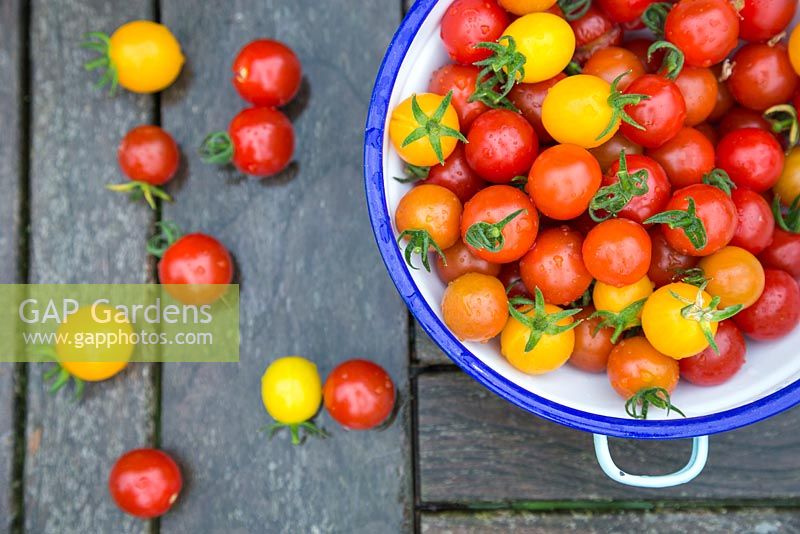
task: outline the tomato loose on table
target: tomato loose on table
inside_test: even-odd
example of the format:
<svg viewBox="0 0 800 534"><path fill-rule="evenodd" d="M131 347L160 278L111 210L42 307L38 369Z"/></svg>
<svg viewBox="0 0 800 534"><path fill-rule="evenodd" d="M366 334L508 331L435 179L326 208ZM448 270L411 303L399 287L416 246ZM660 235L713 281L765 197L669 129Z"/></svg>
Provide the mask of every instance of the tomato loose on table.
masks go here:
<svg viewBox="0 0 800 534"><path fill-rule="evenodd" d="M261 389L262 401L267 412L276 422L271 427L272 432L282 428L289 428L292 444L297 445L301 443L300 434L301 428L312 435L325 435L310 420L318 411L322 401L322 389L321 380L316 365L312 362L299 356L286 356L273 361L267 368L261 378Z"/></svg>
<svg viewBox="0 0 800 534"><path fill-rule="evenodd" d="M542 293L546 302L555 305L564 305L579 299L589 287L593 278L584 265L582 257L582 248L583 238L579 232L567 226L546 229L539 234L532 248L521 259L519 265L520 276L531 295L537 287Z"/></svg>
<svg viewBox="0 0 800 534"><path fill-rule="evenodd" d="M538 152L538 141L532 126L519 114L508 110L494 109L480 115L473 123L467 137L468 143L465 148L466 161L482 178L495 183L508 183L517 176L527 174Z"/></svg>
<svg viewBox="0 0 800 534"><path fill-rule="evenodd" d="M243 99L257 106L283 106L293 99L300 89L302 77L302 68L298 58L292 49L279 41L268 39L259 39L250 42L240 50L233 63L233 85Z"/></svg>
<svg viewBox="0 0 800 534"><path fill-rule="evenodd" d="M717 146L716 155L716 166L727 172L732 181L739 187L750 189L757 192L763 192L775 185L780 178L784 163L784 154L780 145L774 137L766 131L754 128L745 128L731 132L723 137Z"/></svg>
<svg viewBox="0 0 800 534"><path fill-rule="evenodd" d="M487 105L479 101L468 101L476 89L480 70L476 67L471 65L448 64L433 72L428 88L429 92L444 96L452 91L452 98L451 103L457 113L460 129L464 132L468 131L474 119L489 109Z"/></svg>
<svg viewBox="0 0 800 534"><path fill-rule="evenodd" d="M759 299L751 306L735 316L734 321L744 334L753 339L760 340L771 340L780 338L791 332L800 321L800 288L791 275L781 270L766 268L765 273L765 287Z"/></svg>
<svg viewBox="0 0 800 534"><path fill-rule="evenodd" d="M323 388L323 397L324 405L330 416L345 428L353 430L368 430L383 424L391 415L395 405L395 387L388 373L376 363L361 359L354 359L343 362L335 367L325 381Z"/></svg>
<svg viewBox="0 0 800 534"><path fill-rule="evenodd" d="M550 88L567 76L563 73L559 73L547 80L533 84L519 83L515 84L509 93L508 98L513 105L518 109L523 116L533 127L540 142L543 143L551 143L553 139L544 127L542 123L542 108L543 102Z"/></svg>
<svg viewBox="0 0 800 534"><path fill-rule="evenodd" d="M705 290L711 295L719 298L719 306L726 307L739 304L744 308L751 306L760 296L764 288L764 269L754 255L744 249L733 246L726 246L713 254L702 258L698 265L703 272L708 281Z"/></svg>
<svg viewBox="0 0 800 534"><path fill-rule="evenodd" d="M684 272L695 267L700 258L679 252L671 247L668 242L661 229L657 227L650 230L649 234L651 238L652 248L651 261L647 277L658 287L677 281L679 276Z"/></svg>
<svg viewBox="0 0 800 534"><path fill-rule="evenodd" d="M444 322L453 333L462 341L484 342L496 336L503 330L508 318L508 300L502 283L495 277L478 273L467 273L449 283L442 298L442 313Z"/></svg>
<svg viewBox="0 0 800 534"><path fill-rule="evenodd" d="M112 497L119 508L127 513L145 520L158 517L168 512L179 496L183 483L181 472L175 461L166 453L157 449L144 448L128 451L118 458L109 474L108 487Z"/></svg>
<svg viewBox="0 0 800 534"><path fill-rule="evenodd" d="M614 329L600 327L600 317L591 317L595 310L592 306L587 306L574 316L575 320L579 322L574 331L575 338L573 351L569 358L568 363L577 368L587 372L597 373L605 371L609 355L614 346L610 339Z"/></svg>
<svg viewBox="0 0 800 534"><path fill-rule="evenodd" d="M450 4L442 18L440 34L448 53L453 61L463 64L471 64L477 61L485 59L491 54L490 50L475 47L476 44L483 42L494 42L501 36L504 29L508 26L509 20L505 11L499 6L495 0L456 0Z"/></svg>
<svg viewBox="0 0 800 534"><path fill-rule="evenodd" d="M733 57L731 74L727 81L728 86L735 100L744 107L759 111L763 111L772 106L785 103L791 98L798 84L798 76L794 71L785 48L779 45L772 46L761 43L750 43L739 49Z"/></svg>
<svg viewBox="0 0 800 534"><path fill-rule="evenodd" d="M739 16L729 0L681 0L676 3L667 16L664 31L666 38L684 52L687 66L708 67L722 61L737 46L739 29Z"/></svg>
<svg viewBox="0 0 800 534"><path fill-rule="evenodd" d="M601 184L602 174L599 164L592 154L585 149L576 145L559 144L542 152L535 160L529 174L526 188L538 210L548 217L558 220L567 220L575 218L585 211Z"/></svg>
<svg viewBox="0 0 800 534"><path fill-rule="evenodd" d="M734 376L741 368L745 362L746 345L743 335L732 320L726 320L719 323L714 339L720 352L715 352L711 347L707 348L697 355L679 360L681 378L700 386L714 386L724 383Z"/></svg>
<svg viewBox="0 0 800 534"><path fill-rule="evenodd" d="M689 185L702 183L702 178L714 168L715 160L714 147L707 137L695 128L684 127L671 139L656 148L647 150L647 155L657 161L665 171L671 185L676 188L681 188Z"/></svg>
<svg viewBox="0 0 800 534"><path fill-rule="evenodd" d="M759 254L770 244L775 226L775 222L768 203L761 195L748 189L736 188L731 192L731 198L736 208L737 214L736 230L730 244L742 248L755 255Z"/></svg>
<svg viewBox="0 0 800 534"><path fill-rule="evenodd" d="M401 159L412 165L426 167L444 163L445 159L454 151L458 141L466 141L459 128L458 114L451 103L452 93L442 96L431 93L415 94L401 102L392 112L389 127L389 135L393 145Z"/></svg>
<svg viewBox="0 0 800 534"><path fill-rule="evenodd" d="M634 283L646 275L649 268L651 256L651 242L649 236L642 226L632 221L625 219L609 219L598 224L587 235L582 246L583 259L587 269L596 279L610 285L619 287Z"/></svg>
<svg viewBox="0 0 800 534"><path fill-rule="evenodd" d="M156 209L154 197L169 201L173 199L159 187L170 181L174 176L178 168L180 157L178 146L170 134L156 125L142 125L134 128L127 133L119 145L117 152L118 163L122 171L131 181L130 183L106 186L111 190L131 193L140 192L152 209Z"/></svg>

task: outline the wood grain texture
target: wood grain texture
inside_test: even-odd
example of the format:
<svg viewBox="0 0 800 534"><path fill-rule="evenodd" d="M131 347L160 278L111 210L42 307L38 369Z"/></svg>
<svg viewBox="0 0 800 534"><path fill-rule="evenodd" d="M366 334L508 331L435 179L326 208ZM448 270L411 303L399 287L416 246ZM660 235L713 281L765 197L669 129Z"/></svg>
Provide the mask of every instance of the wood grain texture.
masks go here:
<svg viewBox="0 0 800 534"><path fill-rule="evenodd" d="M0 283L13 283L17 281L18 268L20 195L21 113L21 72L20 35L17 22L20 18L20 4L18 0L0 0L0 19L8 22L0 33L0 78L4 81L0 86L0 161L0 189L3 193L0 200ZM15 365L10 363L0 364L0 531L6 531L14 517L12 498L12 482L14 455L14 404L15 382L14 377Z"/></svg>
<svg viewBox="0 0 800 534"><path fill-rule="evenodd" d="M800 532L800 514L793 510L757 509L732 511L721 510L709 511L683 511L596 513L583 512L565 513L496 512L471 514L458 512L450 513L423 513L421 519L421 533L426 534L481 534L489 532L512 532L516 534L564 534L578 532L585 534L605 534L611 532L628 532L661 534L770 533L792 534Z"/></svg>
<svg viewBox="0 0 800 534"><path fill-rule="evenodd" d="M104 190L104 184L123 180L116 163L116 146L130 127L153 120L154 99L146 96L134 96L124 91L113 98L91 87L95 77L84 72L81 65L92 55L78 46L83 32L94 30L112 31L127 20L152 17L151 1L107 2L103 0L75 0L54 4L41 0L33 2L31 16L32 94L31 199L31 283L83 282L88 283L122 282L139 283L147 281L149 268L144 246L154 216L144 204L131 204L125 197ZM70 402L67 391L55 397L46 394L41 375L47 366L30 365L28 392L25 518L28 533L147 532L148 523L123 515L112 503L105 485L113 461L125 450L146 445L152 441L154 395L150 365L134 364L112 380L89 385L81 403Z"/></svg>
<svg viewBox="0 0 800 534"><path fill-rule="evenodd" d="M416 361L422 365L453 365L452 360L439 348L422 328L418 322L414 320L415 335L414 340L414 344Z"/></svg>
<svg viewBox="0 0 800 534"><path fill-rule="evenodd" d="M398 532L411 527L411 484L407 398L407 313L383 269L368 223L363 194L361 167L363 126L372 85L381 55L400 19L398 0L326 1L235 0L220 10L218 5L187 0L162 0L162 20L175 31L186 52L188 73L162 99L162 121L185 148L189 171L175 190L176 203L164 207L164 218L174 220L186 231L206 231L218 237L235 255L241 288L241 362L234 365L164 365L162 445L181 459L187 481L185 496L161 523L161 533L206 532ZM239 49L253 38L272 37L288 43L299 55L307 79L299 97L287 109L296 127L296 164L281 176L261 181L244 179L234 171L205 166L193 150L209 131L224 129L233 116L246 105L232 88L230 64ZM260 377L269 362L285 354L300 354L317 362L323 379L335 364L349 358L367 357L387 368L404 399L396 421L383 432L344 432L323 413L317 420L333 434L327 441L309 439L302 447L292 447L283 433L271 441L257 429L271 422L260 401Z"/></svg>
<svg viewBox="0 0 800 534"><path fill-rule="evenodd" d="M708 464L702 474L690 484L664 490L635 489L612 482L601 471L594 456L591 435L554 424L529 414L494 395L470 378L458 372L421 374L418 379L418 417L419 440L418 453L421 500L425 502L464 502L624 500L793 499L800 495L800 435L796 430L800 421L800 410L794 410L746 428L712 437ZM659 442L612 439L612 453L618 465L629 472L647 474L667 473L683 466L689 457L689 440Z"/></svg>

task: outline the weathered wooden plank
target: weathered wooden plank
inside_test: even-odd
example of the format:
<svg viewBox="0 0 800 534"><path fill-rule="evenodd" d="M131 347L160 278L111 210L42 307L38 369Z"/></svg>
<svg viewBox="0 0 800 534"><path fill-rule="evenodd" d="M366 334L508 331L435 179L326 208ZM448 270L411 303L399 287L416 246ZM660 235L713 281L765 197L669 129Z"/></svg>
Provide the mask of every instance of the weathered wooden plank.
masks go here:
<svg viewBox="0 0 800 534"><path fill-rule="evenodd" d="M601 471L594 456L591 435L545 421L509 404L459 372L421 374L418 379L418 409L420 498L423 502L528 501L555 501L671 499L788 499L800 496L800 454L800 435L796 430L800 420L800 410L790 411L753 426L712 437L709 461L703 473L690 484L666 490L633 489L610 481ZM654 474L670 472L682 466L688 458L690 447L688 440L655 442L613 439L612 452L620 468L635 473Z"/></svg>
<svg viewBox="0 0 800 534"><path fill-rule="evenodd" d="M21 4L18 0L0 0L0 19L8 21L0 35L0 79L5 80L0 86L0 146L0 190L4 191L0 199L0 278L1 283L12 283L17 281L18 270L20 194L21 114L21 61L19 25ZM8 529L15 516L12 501L12 487L14 452L14 420L15 364L0 364L0 532Z"/></svg>
<svg viewBox="0 0 800 534"><path fill-rule="evenodd" d="M114 99L92 88L93 79L80 66L91 55L77 46L83 33L92 30L111 31L130 19L153 18L152 1L109 2L92 0L62 2L56 10L48 1L33 1L31 19L32 88L31 207L31 283L89 282L147 282L149 269L144 247L153 217L148 208L105 190L104 184L121 179L116 163L116 146L128 128L154 120L154 98L121 93ZM113 460L126 449L145 445L152 440L154 395L151 365L132 365L111 381L89 385L81 403L72 403L65 394L53 397L45 392L41 376L46 367L31 364L28 391L25 519L27 532L147 532L148 523L121 514L110 499L105 484Z"/></svg>
<svg viewBox="0 0 800 534"><path fill-rule="evenodd" d="M739 510L689 511L593 513L589 512L558 513L502 512L478 513L423 513L421 519L421 533L442 534L465 534L493 532L513 532L517 534L552 534L580 532L584 534L603 534L611 532L626 532L672 534L699 534L728 532L757 533L777 532L788 534L800 532L800 514L793 510L757 509Z"/></svg>
<svg viewBox="0 0 800 534"><path fill-rule="evenodd" d="M333 435L326 441L311 439L301 447L292 447L284 435L270 441L257 429L270 421L260 402L260 378L268 363L281 355L298 353L317 361L323 378L335 364L347 358L368 357L386 367L407 402L407 313L381 266L364 207L361 171L362 135L367 103L379 60L400 18L398 0L326 1L235 0L220 11L218 4L179 0L162 0L162 20L176 32L188 55L191 74L165 94L162 104L162 122L186 148L190 172L173 205L164 206L164 218L175 220L184 230L211 232L227 245L236 257L241 289L241 363L233 365L164 365L162 445L182 459L190 485L179 506L161 520L161 532L398 532L411 528L411 481L407 407L403 406L396 421L383 432L344 432L324 414L318 419ZM257 37L278 38L295 48L303 64L307 86L290 109L297 135L296 171L265 181L239 180L235 172L206 167L188 147L197 146L206 132L223 129L244 105L230 85L230 65L240 46Z"/></svg>
<svg viewBox="0 0 800 534"><path fill-rule="evenodd" d="M415 335L414 340L415 356L418 363L424 365L440 365L453 364L452 360L438 347L422 328L418 322L414 320Z"/></svg>

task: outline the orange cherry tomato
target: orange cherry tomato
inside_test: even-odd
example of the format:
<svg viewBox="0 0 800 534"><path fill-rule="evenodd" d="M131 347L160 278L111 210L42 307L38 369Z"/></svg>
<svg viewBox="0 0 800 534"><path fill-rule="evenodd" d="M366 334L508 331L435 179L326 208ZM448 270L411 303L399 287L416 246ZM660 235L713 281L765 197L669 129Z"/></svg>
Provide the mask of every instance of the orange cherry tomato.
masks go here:
<svg viewBox="0 0 800 534"><path fill-rule="evenodd" d="M675 82L684 98L686 106L686 117L683 123L688 126L694 126L706 120L715 108L717 102L718 82L713 72L708 68L684 66Z"/></svg>
<svg viewBox="0 0 800 534"><path fill-rule="evenodd" d="M457 242L459 238L459 226L462 210L462 206L457 196L449 190L441 186L428 184L423 184L411 189L400 201L395 212L395 223L398 231L402 237L409 241L405 251L405 258L409 265L413 267L412 254L420 254L424 266L429 270L428 253L430 249L443 251Z"/></svg>
<svg viewBox="0 0 800 534"><path fill-rule="evenodd" d="M764 270L761 264L754 255L742 248L734 246L727 246L712 254L702 258L699 264L709 282L705 289L710 295L720 297L720 307L725 307L740 304L746 309L758 300L764 290L765 280Z"/></svg>
<svg viewBox="0 0 800 534"><path fill-rule="evenodd" d="M620 91L624 91L633 80L645 73L645 68L637 55L624 48L612 46L596 50L583 66L582 74L596 75L610 84L619 76L627 72L628 74L620 79L617 86Z"/></svg>
<svg viewBox="0 0 800 534"><path fill-rule="evenodd" d="M613 333L613 328L596 328L601 321L600 317L589 318L595 310L592 306L588 306L575 316L575 319L581 321L575 328L575 341L573 351L568 361L572 366L587 372L598 373L606 370L609 355L614 346L610 339Z"/></svg>
<svg viewBox="0 0 800 534"><path fill-rule="evenodd" d="M466 273L475 272L497 277L501 269L501 265L489 262L473 254L465 243L459 239L453 246L445 250L443 256L437 256L435 265L437 274L442 281L448 283L452 281Z"/></svg>
<svg viewBox="0 0 800 534"><path fill-rule="evenodd" d="M672 392L679 381L679 366L678 361L657 351L644 337L637 336L622 340L612 350L608 358L607 371L610 382L615 391L623 398L628 399L644 389L657 387Z"/></svg>
<svg viewBox="0 0 800 534"><path fill-rule="evenodd" d="M600 186L602 179L602 174L599 163L589 151L576 145L560 144L543 151L535 161L530 171L526 189L536 206L544 215L557 220L568 220L577 217L588 208L589 203Z"/></svg>
<svg viewBox="0 0 800 534"><path fill-rule="evenodd" d="M457 337L463 341L472 341L481 342L489 340L499 334L503 329L508 318L508 300L502 283L495 277L477 273L467 273L448 284L443 296L442 305L442 311L444 322Z"/></svg>
<svg viewBox="0 0 800 534"><path fill-rule="evenodd" d="M621 287L635 283L647 274L651 259L651 239L642 226L635 222L625 219L609 219L598 224L587 234L582 247L583 258L587 269L597 280L616 287Z"/></svg>

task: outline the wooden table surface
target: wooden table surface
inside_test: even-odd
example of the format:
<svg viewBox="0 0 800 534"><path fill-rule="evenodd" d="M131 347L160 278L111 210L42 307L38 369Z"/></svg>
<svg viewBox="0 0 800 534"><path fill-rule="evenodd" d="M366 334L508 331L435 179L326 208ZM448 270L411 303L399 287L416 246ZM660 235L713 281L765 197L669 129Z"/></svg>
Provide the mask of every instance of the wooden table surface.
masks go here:
<svg viewBox="0 0 800 534"><path fill-rule="evenodd" d="M80 404L46 394L40 365L0 364L0 531L42 533L459 532L513 531L524 532L800 532L800 411L795 410L749 428L712 438L709 466L693 484L661 492L631 489L608 482L595 463L589 435L540 420L500 400L456 370L412 321L383 268L368 225L361 176L362 131L371 88L381 57L404 12L402 0L230 0L221 3L190 0L31 0L0 0L0 283L154 282L154 265L143 245L158 219L174 220L184 229L213 233L233 251L241 289L241 361L237 364L135 364L108 382L91 385ZM232 58L243 44L256 37L273 37L291 44L302 61L306 77L299 98L288 107L298 138L296 162L280 178L259 182L204 165L195 152L205 133L222 128L243 105L230 83ZM285 435L269 441L257 430L269 420L260 402L259 378L269 361L294 352L315 360L324 376L337 362L357 356L373 359L388 369L399 389L401 408L392 426L380 432L344 432L323 413L319 420L333 437L292 448ZM109 30L138 17L166 22L180 41L188 61L177 83L159 96L136 96L124 92L113 99L95 89L81 66L88 55L76 45L86 30ZM168 190L177 200L156 212L105 190L102 185L120 180L114 149L126 131L139 123L161 123L184 148L181 174ZM123 450L158 445L177 457L185 475L184 491L174 509L160 521L145 522L125 516L112 504L105 485L110 465ZM612 440L621 467L655 474L678 468L688 456L687 442L648 443Z"/></svg>

